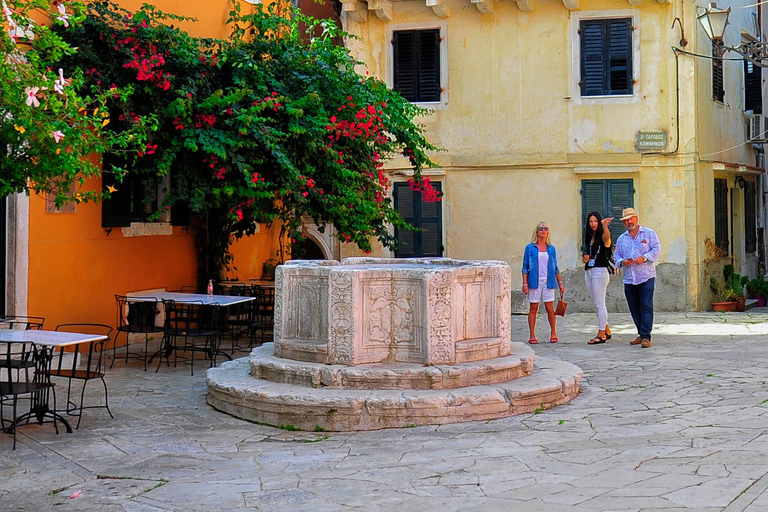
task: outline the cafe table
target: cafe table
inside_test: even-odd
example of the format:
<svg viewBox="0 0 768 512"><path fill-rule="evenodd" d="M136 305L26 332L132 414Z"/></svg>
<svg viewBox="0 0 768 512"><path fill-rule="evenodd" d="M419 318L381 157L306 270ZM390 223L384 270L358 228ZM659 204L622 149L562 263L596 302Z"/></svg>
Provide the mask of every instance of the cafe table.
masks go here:
<svg viewBox="0 0 768 512"><path fill-rule="evenodd" d="M175 292L157 292L155 293L146 294L135 296L128 296L126 301L133 302L152 302L173 301L179 303L199 304L205 306L213 306L226 307L244 303L255 300L255 297L245 296L215 295ZM164 352L167 359L175 348L167 346L163 346L150 357L149 362ZM211 354L212 359L215 354L219 354L231 360L231 356L216 348Z"/></svg>
<svg viewBox="0 0 768 512"><path fill-rule="evenodd" d="M56 350L65 347L105 340L108 336L101 335L77 333L58 331L6 329L0 329L0 343L33 343L37 346L44 348L44 356L47 360L45 365L50 371L50 363ZM49 390L35 392L30 411L14 419L13 424L7 430L14 428L22 422L34 416L40 425L46 417L52 419L56 428L55 422L60 421L64 424L68 433L72 432L71 426L63 417L50 407L49 400ZM50 379L50 373L46 378Z"/></svg>

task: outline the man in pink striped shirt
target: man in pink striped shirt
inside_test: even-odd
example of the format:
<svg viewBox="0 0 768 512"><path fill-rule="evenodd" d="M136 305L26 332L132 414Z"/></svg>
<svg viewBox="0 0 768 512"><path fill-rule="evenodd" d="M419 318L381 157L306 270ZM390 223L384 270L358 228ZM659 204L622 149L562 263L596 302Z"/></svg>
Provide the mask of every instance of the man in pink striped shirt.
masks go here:
<svg viewBox="0 0 768 512"><path fill-rule="evenodd" d="M621 219L628 231L618 237L615 247L614 254L615 264L623 270L623 279L625 295L633 321L637 329L638 335L629 345L639 345L643 348L651 348L651 333L653 326L653 299L656 274L655 263L660 254L661 248L658 237L652 229L640 226L638 213L632 208L624 208Z"/></svg>

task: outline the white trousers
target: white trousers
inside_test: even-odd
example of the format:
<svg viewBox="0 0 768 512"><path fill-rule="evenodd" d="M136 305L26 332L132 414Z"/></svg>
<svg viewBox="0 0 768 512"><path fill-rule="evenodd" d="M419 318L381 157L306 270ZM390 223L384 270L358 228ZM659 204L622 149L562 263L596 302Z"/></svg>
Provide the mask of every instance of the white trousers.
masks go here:
<svg viewBox="0 0 768 512"><path fill-rule="evenodd" d="M585 273L585 280L587 289L596 311L598 319L598 326L599 330L604 330L608 322L607 308L605 303L606 297L606 293L610 278L610 275L607 268L603 267L589 268Z"/></svg>

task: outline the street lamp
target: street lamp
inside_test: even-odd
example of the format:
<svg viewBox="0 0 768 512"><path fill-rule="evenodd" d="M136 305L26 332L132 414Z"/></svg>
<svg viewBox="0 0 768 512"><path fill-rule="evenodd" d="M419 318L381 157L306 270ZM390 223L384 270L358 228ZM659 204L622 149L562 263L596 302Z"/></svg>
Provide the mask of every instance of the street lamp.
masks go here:
<svg viewBox="0 0 768 512"><path fill-rule="evenodd" d="M741 55L754 64L761 67L768 67L768 44L762 41L757 41L742 43L734 47L728 46L723 43L724 32L729 22L729 15L732 8L724 9L719 9L715 3L711 3L709 8L705 8L697 17L709 39L716 44L717 48L724 53L726 51L733 51Z"/></svg>
<svg viewBox="0 0 768 512"><path fill-rule="evenodd" d="M706 8L703 13L698 16L698 19L709 39L716 42L722 42L725 30L725 29L728 24L729 15L731 11L730 5L727 10L722 9L718 9L715 3L711 3L709 8Z"/></svg>

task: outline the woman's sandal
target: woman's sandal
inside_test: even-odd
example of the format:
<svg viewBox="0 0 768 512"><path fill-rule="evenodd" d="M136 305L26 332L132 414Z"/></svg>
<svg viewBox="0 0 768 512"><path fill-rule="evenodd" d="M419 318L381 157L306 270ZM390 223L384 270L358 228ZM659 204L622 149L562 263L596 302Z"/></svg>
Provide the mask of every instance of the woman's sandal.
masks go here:
<svg viewBox="0 0 768 512"><path fill-rule="evenodd" d="M551 337L550 339L550 343L556 343L560 340L556 337Z"/></svg>
<svg viewBox="0 0 768 512"><path fill-rule="evenodd" d="M606 343L606 342L608 338L600 338L599 336L595 336L595 337L589 340L587 344L589 345L600 344Z"/></svg>
<svg viewBox="0 0 768 512"><path fill-rule="evenodd" d="M532 338L530 339L529 340L529 344L537 344L539 343L537 339L536 338Z"/></svg>

